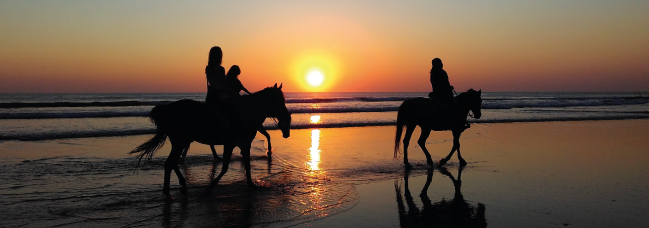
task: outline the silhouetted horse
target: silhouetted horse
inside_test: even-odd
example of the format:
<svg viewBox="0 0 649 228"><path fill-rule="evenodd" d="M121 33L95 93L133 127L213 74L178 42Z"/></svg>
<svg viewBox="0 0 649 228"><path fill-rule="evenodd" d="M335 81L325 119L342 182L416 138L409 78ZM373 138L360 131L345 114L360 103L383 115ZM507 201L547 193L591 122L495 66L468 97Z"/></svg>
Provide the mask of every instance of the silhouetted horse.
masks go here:
<svg viewBox="0 0 649 228"><path fill-rule="evenodd" d="M258 127L258 132L265 136L267 140L267 147L268 149L267 154L269 157L272 153L272 148L270 138L270 136L263 126L263 123L262 125ZM222 160L218 155L214 147L216 145L210 145L210 148L212 153L215 160ZM179 160L184 161L189 149L189 147L188 147L182 152L181 159Z"/></svg>
<svg viewBox="0 0 649 228"><path fill-rule="evenodd" d="M453 109L448 111L436 110L430 98L415 98L404 101L399 108L397 118L394 154L396 160L399 150L401 137L404 125L406 129L405 135L403 140L404 152L404 164L408 170L412 168L408 161L407 153L410 139L416 126L420 126L421 130L421 135L418 140L418 143L425 154L428 164L432 166L433 162L429 153L425 146L426 141L430 134L430 130L441 131L451 130L453 134L453 147L449 155L438 162L440 166L445 164L451 157L456 149L461 166L466 165L466 161L461 157L459 139L462 133L467 127L465 125L467 116L471 110L474 114L474 118L479 119L481 116L481 91L476 91L472 89L460 94L455 98L455 104Z"/></svg>
<svg viewBox="0 0 649 228"><path fill-rule="evenodd" d="M400 226L405 227L478 227L482 228L487 226L485 214L486 209L484 204L480 203L476 206L470 204L466 202L461 192L461 174L464 167L459 168L457 181L444 167L438 167L438 170L444 175L449 177L453 183L455 190L453 200L442 200L438 202L432 203L427 193L432 180L434 170L429 168L426 182L419 196L423 204L423 208L420 210L415 203L409 189L408 177L410 173L408 169L404 175L404 182L405 188L404 192L405 198L405 205L400 187L395 181L395 187ZM406 212L406 204L408 209Z"/></svg>
<svg viewBox="0 0 649 228"><path fill-rule="evenodd" d="M150 159L156 151L164 144L167 137L172 144L172 149L165 163L164 182L163 193L169 197L170 176L171 170L175 171L181 186L181 193L187 194L187 189L184 178L178 166L178 160L182 152L194 141L209 145L224 145L223 163L222 172L212 181L208 190L212 189L227 171L232 152L235 147L240 147L246 172L247 182L249 187L255 186L251 180L250 161L250 148L259 126L269 117L277 118L279 128L282 132L284 138L288 138L290 134L290 127L291 117L286 107L281 84L278 88L276 83L273 87L269 87L248 96L242 96L232 103L231 109L235 117L230 121L232 125L228 128L223 127L221 121L215 120L209 106L204 103L191 100L181 100L169 104L156 106L152 109L150 117L157 127L156 135L148 141L134 149L131 154L138 153L138 168L143 158Z"/></svg>

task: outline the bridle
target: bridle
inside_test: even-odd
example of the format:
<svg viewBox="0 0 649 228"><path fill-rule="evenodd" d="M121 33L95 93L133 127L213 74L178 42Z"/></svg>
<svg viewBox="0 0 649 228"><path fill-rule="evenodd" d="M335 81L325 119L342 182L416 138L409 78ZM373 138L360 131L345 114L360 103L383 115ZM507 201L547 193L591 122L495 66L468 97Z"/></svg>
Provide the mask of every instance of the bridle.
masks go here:
<svg viewBox="0 0 649 228"><path fill-rule="evenodd" d="M475 118L473 113L472 109L469 109L468 113L467 111L467 116L473 118ZM457 98L458 95L457 92L453 89L453 92Z"/></svg>

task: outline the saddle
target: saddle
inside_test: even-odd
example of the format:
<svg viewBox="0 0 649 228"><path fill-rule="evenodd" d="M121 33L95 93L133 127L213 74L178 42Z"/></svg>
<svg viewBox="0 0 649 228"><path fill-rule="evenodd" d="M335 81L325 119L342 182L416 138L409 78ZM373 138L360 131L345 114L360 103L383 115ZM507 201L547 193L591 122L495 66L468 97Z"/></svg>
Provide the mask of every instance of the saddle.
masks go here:
<svg viewBox="0 0 649 228"><path fill-rule="evenodd" d="M433 122L434 130L451 130L459 128L463 128L465 129L470 127L465 118L457 117L459 116L454 115L458 105L456 98L446 102L435 96L432 92L428 94L431 102L432 110L429 117Z"/></svg>
<svg viewBox="0 0 649 228"><path fill-rule="evenodd" d="M207 110L206 117L208 125L213 128L221 128L225 130L229 134L238 134L241 127L242 126L241 121L237 114L235 110L236 106L236 98L227 98L229 99L220 100L213 102L206 102Z"/></svg>
<svg viewBox="0 0 649 228"><path fill-rule="evenodd" d="M450 115L454 109L456 105L456 102L455 98L454 98L449 101L443 101L443 100L436 96L431 92L430 94L429 92L429 97L431 101L433 108L433 112L439 114L448 114Z"/></svg>

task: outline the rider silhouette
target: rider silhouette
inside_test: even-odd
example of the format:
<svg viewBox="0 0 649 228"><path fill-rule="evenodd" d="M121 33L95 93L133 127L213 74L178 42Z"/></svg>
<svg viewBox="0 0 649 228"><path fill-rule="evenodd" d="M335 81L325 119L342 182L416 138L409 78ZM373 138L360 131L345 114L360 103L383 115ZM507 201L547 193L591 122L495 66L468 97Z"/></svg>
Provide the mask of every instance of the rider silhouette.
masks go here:
<svg viewBox="0 0 649 228"><path fill-rule="evenodd" d="M443 64L440 58L436 58L432 60L432 68L430 72L430 81L432 86L433 92L429 94L429 98L433 99L434 103L440 106L444 109L449 110L452 101L454 97L453 94L453 88L450 84L447 73L443 68ZM438 100L440 102L434 102Z"/></svg>
<svg viewBox="0 0 649 228"><path fill-rule="evenodd" d="M206 99L206 103L210 107L217 118L226 128L229 127L229 123L228 119L224 113L224 104L223 100L230 97L230 93L226 81L225 69L221 66L223 54L221 48L217 46L213 46L210 50L208 58L208 64L205 68L205 72L207 81L207 87L208 89Z"/></svg>
<svg viewBox="0 0 649 228"><path fill-rule="evenodd" d="M233 92L235 96L239 96L239 94L242 90L248 94L252 94L246 89L238 78L241 72L239 66L235 65L233 65L229 70L227 74L227 84L229 89Z"/></svg>
<svg viewBox="0 0 649 228"><path fill-rule="evenodd" d="M430 81L432 86L433 92L429 93L429 97L432 99L433 105L441 109L443 113L449 114L455 106L454 97L453 93L454 87L450 85L448 75L444 69L442 61L438 58L434 58L431 63L432 63L432 68L430 72ZM449 123L452 125L457 125L464 126L464 128L468 128L471 126L467 123L465 118L460 119L452 119Z"/></svg>

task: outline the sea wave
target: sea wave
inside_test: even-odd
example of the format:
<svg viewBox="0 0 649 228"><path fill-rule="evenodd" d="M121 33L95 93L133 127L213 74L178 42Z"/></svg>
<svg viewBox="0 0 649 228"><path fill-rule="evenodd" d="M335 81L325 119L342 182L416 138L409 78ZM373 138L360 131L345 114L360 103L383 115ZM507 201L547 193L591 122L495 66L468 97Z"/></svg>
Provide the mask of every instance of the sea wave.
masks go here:
<svg viewBox="0 0 649 228"><path fill-rule="evenodd" d="M155 127L152 125L141 126L130 128L124 128L106 129L89 127L88 129L51 129L48 131L6 131L0 132L0 141L8 140L32 141L57 139L76 138L107 137L155 134ZM619 120L642 119L649 119L649 112L630 112L608 113L593 113L586 115L582 112L576 112L574 114L560 115L547 114L549 115L533 114L520 115L513 117L498 116L476 119L469 118L468 122L473 124L496 123L533 122L575 121L604 120ZM395 120L378 119L376 120L348 121L342 121L338 122L334 120L327 123L309 123L308 121L292 122L291 129L337 128L377 126L389 126L397 124ZM277 130L276 126L271 120L264 124L266 130Z"/></svg>
<svg viewBox="0 0 649 228"><path fill-rule="evenodd" d="M171 103L172 101L163 100L165 101L119 101L97 102L8 102L0 103L0 109L25 108L40 108L63 107L113 107L136 106L151 106ZM350 102L374 102L397 101L403 101L414 97L350 97L345 98L286 98L286 104L316 103L327 103Z"/></svg>
<svg viewBox="0 0 649 228"><path fill-rule="evenodd" d="M149 101L145 102L141 101L120 101L116 102L12 102L0 103L0 108L6 108L4 109L13 108L37 108L60 107L113 107L136 106L147 106L163 104L171 103L173 101Z"/></svg>
<svg viewBox="0 0 649 228"><path fill-rule="evenodd" d="M493 103L493 108L499 108L534 107L538 105L560 107L582 105L603 105L626 104L634 104L649 103L649 97L635 96L604 96L594 97L585 96L581 97L526 97L504 98L483 98L483 101ZM113 107L136 106L152 106L174 102L169 100L153 101L140 101L134 100L132 101L89 102L0 102L0 109L21 108L67 107ZM417 97L409 96L407 97L352 97L330 98L286 98L286 104L302 104L307 103L311 104L326 103L365 102L378 102L403 101Z"/></svg>
<svg viewBox="0 0 649 228"><path fill-rule="evenodd" d="M483 100L482 109L504 109L523 108L546 107L567 107L590 106L605 106L626 105L649 104L649 98L645 97L607 97L603 98L551 98L541 99L537 98L531 99L491 99Z"/></svg>
<svg viewBox="0 0 649 228"><path fill-rule="evenodd" d="M9 103L4 103L4 108L0 108L0 119L39 119L62 118L100 118L123 117L147 117L151 108L155 105L169 103L168 101L152 102L141 102L129 101L127 102L60 103L19 103L12 106L22 108L7 108ZM366 112L390 112L397 111L401 103L400 101L411 97L369 98L335 98L336 102L329 99L296 99L291 101L287 100L287 107L291 113L343 113ZM643 105L649 103L649 97L607 97L598 99L586 98L569 98L499 99L483 99L482 110L529 108L556 108L579 107L597 107L631 105ZM317 101L322 103L313 103L308 101Z"/></svg>

